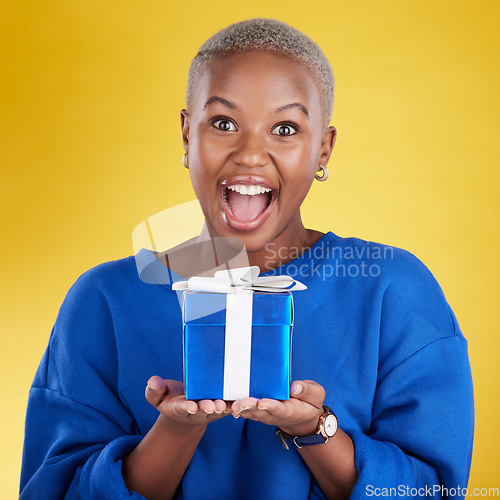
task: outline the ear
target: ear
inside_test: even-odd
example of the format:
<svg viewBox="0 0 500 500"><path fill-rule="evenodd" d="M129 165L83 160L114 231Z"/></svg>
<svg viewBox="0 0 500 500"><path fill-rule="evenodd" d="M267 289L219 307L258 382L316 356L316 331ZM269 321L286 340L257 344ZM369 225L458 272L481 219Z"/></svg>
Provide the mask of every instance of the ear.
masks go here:
<svg viewBox="0 0 500 500"><path fill-rule="evenodd" d="M322 165L326 166L329 160L333 150L336 141L337 133L337 129L333 126L329 126L322 140L320 151L320 155L319 162Z"/></svg>
<svg viewBox="0 0 500 500"><path fill-rule="evenodd" d="M189 114L186 109L182 109L180 113L181 123L182 134L183 144L185 151L188 152L189 142Z"/></svg>

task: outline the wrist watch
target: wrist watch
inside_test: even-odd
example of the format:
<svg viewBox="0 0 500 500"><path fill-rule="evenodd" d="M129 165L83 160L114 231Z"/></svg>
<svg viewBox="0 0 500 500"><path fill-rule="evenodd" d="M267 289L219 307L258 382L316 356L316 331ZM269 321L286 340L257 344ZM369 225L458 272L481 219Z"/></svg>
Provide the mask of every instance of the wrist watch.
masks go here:
<svg viewBox="0 0 500 500"><path fill-rule="evenodd" d="M324 413L320 416L317 430L313 434L305 436L293 436L276 427L276 432L282 444L287 451L289 448L288 442L292 443L298 449L307 446L318 444L323 444L327 442L329 438L333 437L337 431L338 425L336 416L328 406L323 406Z"/></svg>

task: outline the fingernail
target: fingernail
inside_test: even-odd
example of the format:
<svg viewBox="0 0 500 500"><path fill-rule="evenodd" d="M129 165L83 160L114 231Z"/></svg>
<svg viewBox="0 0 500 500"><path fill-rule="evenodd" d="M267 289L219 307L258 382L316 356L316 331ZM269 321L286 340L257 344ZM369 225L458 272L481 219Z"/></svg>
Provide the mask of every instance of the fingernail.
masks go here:
<svg viewBox="0 0 500 500"><path fill-rule="evenodd" d="M147 387L151 389L152 391L156 391L155 390L150 384L148 379L147 386Z"/></svg>
<svg viewBox="0 0 500 500"><path fill-rule="evenodd" d="M216 415L217 414L221 414L222 412L223 411L219 411L215 410Z"/></svg>
<svg viewBox="0 0 500 500"><path fill-rule="evenodd" d="M293 390L292 395L297 395L301 393L302 391L302 386L299 384L298 383L295 387L294 392Z"/></svg>
<svg viewBox="0 0 500 500"><path fill-rule="evenodd" d="M234 415L233 415L235 419L241 418L240 417L240 415L238 414Z"/></svg>
<svg viewBox="0 0 500 500"><path fill-rule="evenodd" d="M187 414L188 413L192 415L196 414L198 412L194 411L187 410Z"/></svg>
<svg viewBox="0 0 500 500"><path fill-rule="evenodd" d="M210 414L209 415L214 413L214 411L209 411L205 409L206 410L204 410L206 414Z"/></svg>
<svg viewBox="0 0 500 500"><path fill-rule="evenodd" d="M268 410L268 408L266 407L262 407L258 406L258 409L263 410Z"/></svg>

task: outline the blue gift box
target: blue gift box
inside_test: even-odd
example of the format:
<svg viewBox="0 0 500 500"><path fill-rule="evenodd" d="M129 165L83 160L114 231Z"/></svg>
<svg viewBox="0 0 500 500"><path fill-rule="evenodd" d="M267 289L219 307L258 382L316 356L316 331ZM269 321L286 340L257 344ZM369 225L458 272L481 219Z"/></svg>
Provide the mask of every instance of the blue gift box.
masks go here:
<svg viewBox="0 0 500 500"><path fill-rule="evenodd" d="M293 315L292 293L288 292L275 293L225 294L186 291L184 295L183 304L184 332L183 342L184 348L184 379L186 398L195 400L202 399L220 399L233 400L248 396L258 398L289 399L291 346Z"/></svg>

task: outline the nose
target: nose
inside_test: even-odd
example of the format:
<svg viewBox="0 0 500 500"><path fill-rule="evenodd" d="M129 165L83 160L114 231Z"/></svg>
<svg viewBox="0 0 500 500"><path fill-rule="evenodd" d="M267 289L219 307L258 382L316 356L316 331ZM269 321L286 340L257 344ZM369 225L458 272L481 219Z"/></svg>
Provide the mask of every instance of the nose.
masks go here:
<svg viewBox="0 0 500 500"><path fill-rule="evenodd" d="M240 135L240 139L232 155L232 159L234 163L240 166L249 168L262 167L268 164L269 160L269 156L265 146L265 140L261 135L256 132L251 132L249 131Z"/></svg>

